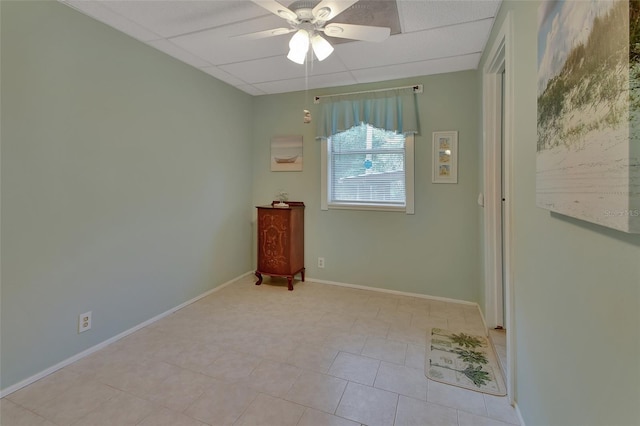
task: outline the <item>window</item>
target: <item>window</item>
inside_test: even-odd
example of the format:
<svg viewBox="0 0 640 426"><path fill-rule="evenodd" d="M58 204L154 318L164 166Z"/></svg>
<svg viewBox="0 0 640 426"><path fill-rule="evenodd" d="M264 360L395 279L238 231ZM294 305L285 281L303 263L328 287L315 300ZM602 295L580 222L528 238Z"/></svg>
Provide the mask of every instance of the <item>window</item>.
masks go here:
<svg viewBox="0 0 640 426"><path fill-rule="evenodd" d="M323 142L322 189L322 209L339 208L404 211L409 214L413 214L413 134L405 135L381 129L363 123L346 131L334 135Z"/></svg>

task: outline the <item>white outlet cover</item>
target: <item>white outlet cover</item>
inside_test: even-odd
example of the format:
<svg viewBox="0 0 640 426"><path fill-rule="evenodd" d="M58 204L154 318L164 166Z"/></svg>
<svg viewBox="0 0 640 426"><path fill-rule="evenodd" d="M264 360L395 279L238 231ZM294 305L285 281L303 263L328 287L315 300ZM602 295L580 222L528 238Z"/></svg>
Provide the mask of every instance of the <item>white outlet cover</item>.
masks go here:
<svg viewBox="0 0 640 426"><path fill-rule="evenodd" d="M81 333L90 329L91 329L92 312L90 311L79 315L78 320L78 333Z"/></svg>

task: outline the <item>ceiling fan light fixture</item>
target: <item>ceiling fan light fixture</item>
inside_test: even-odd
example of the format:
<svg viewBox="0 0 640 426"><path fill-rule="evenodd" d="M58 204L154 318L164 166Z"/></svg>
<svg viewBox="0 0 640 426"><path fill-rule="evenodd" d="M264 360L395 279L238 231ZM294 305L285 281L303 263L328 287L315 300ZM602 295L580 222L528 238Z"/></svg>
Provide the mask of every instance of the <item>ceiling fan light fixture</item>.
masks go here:
<svg viewBox="0 0 640 426"><path fill-rule="evenodd" d="M311 44L315 55L319 61L322 61L328 57L334 50L331 44L325 39L318 34L315 34L311 39Z"/></svg>
<svg viewBox="0 0 640 426"><path fill-rule="evenodd" d="M309 48L310 40L309 34L306 30L300 29L294 35L291 39L289 43L290 50L287 58L292 61L299 64L303 64L304 62Z"/></svg>

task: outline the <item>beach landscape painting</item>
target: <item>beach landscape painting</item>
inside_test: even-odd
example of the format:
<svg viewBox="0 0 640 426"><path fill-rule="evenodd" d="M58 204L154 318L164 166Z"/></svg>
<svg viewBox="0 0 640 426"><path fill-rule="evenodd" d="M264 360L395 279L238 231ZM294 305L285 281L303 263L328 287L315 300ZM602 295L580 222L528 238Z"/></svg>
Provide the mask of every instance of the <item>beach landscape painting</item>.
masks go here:
<svg viewBox="0 0 640 426"><path fill-rule="evenodd" d="M300 135L295 135L293 136L276 136L271 139L271 171L303 171L303 137Z"/></svg>
<svg viewBox="0 0 640 426"><path fill-rule="evenodd" d="M561 1L543 2L539 9L538 24L537 141L536 176L536 205L551 211L629 233L640 233L640 88L640 5L638 1L615 0L611 1Z"/></svg>

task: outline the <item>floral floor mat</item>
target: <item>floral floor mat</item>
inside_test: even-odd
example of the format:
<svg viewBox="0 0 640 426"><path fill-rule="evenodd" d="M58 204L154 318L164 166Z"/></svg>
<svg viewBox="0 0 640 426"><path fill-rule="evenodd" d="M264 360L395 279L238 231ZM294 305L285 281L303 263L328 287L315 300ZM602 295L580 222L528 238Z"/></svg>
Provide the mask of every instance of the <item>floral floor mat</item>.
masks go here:
<svg viewBox="0 0 640 426"><path fill-rule="evenodd" d="M506 388L500 367L495 352L491 343L486 337L467 334L462 332L455 332L438 328L433 328L427 334L425 374L431 380L453 385L472 390L499 396L506 396Z"/></svg>

